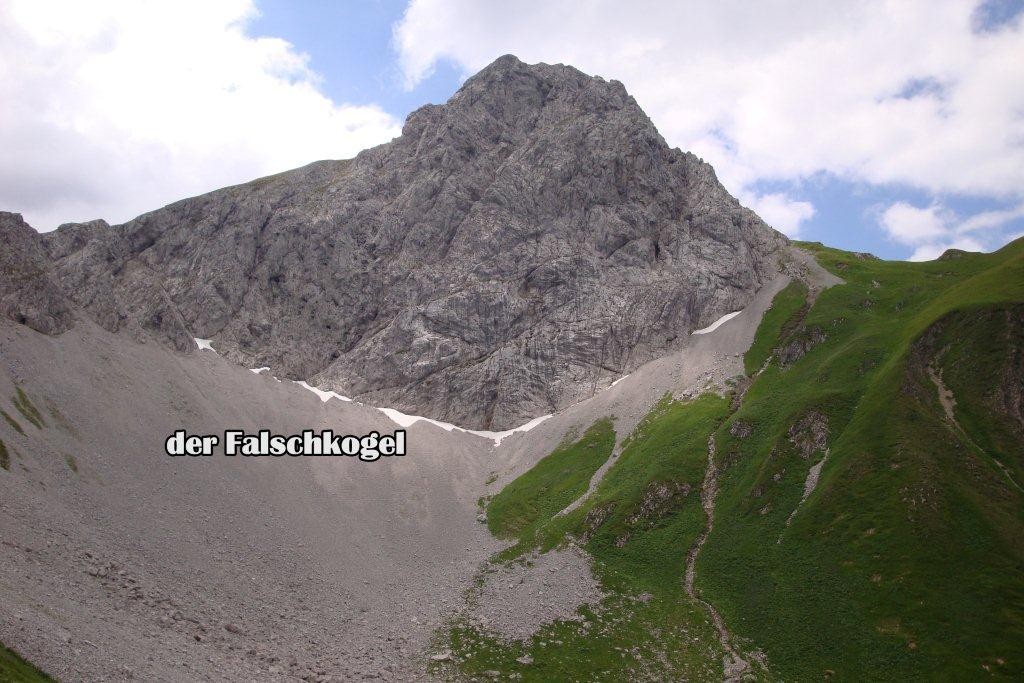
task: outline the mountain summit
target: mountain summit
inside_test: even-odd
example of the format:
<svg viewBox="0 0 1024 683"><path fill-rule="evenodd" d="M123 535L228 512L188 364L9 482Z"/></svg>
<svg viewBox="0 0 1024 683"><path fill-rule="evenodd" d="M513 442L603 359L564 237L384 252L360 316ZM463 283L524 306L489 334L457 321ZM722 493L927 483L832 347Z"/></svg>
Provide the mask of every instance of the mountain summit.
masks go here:
<svg viewBox="0 0 1024 683"><path fill-rule="evenodd" d="M889 261L814 244L791 245L728 195L702 160L668 147L623 87L563 66L527 65L505 56L470 80L447 104L414 111L399 138L348 161L327 161L190 199L114 227L99 220L40 235L15 214L0 212L0 648L0 680L51 681L26 661L59 680L702 681L821 680L1024 680L1024 392L1024 237L991 254L951 253L931 263ZM306 440L327 430L359 442L360 457L228 457L231 433ZM394 413L389 407L498 431L550 411L511 434L476 433ZM173 457L183 435L225 438L207 457ZM361 400L323 400L305 387L245 368L269 365L276 376L303 379ZM407 456L359 462L401 427ZM208 338L220 354L192 351Z"/></svg>
<svg viewBox="0 0 1024 683"><path fill-rule="evenodd" d="M691 331L747 304L756 290L777 272L776 255L787 241L727 193L708 164L667 144L621 83L588 76L569 66L524 63L505 55L470 79L446 104L420 107L407 118L401 137L344 161L326 161L181 201L112 228L101 221L65 225L42 238L54 265L53 278L105 328L157 336L184 351L193 347L192 337L209 338L219 352L250 367L269 366L277 376L310 381L364 401L477 428L506 429L589 396L595 388L677 347Z"/></svg>

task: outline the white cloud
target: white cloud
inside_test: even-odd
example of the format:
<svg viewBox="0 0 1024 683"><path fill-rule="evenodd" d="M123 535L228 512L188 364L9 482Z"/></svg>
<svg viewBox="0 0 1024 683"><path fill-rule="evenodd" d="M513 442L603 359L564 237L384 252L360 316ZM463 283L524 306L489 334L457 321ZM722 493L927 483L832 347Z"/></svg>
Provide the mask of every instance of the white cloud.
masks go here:
<svg viewBox="0 0 1024 683"><path fill-rule="evenodd" d="M952 248L968 251L988 251L1016 238L1017 235L1005 234L1000 228L1024 216L1024 204L1008 210L986 211L963 218L940 204L933 204L927 207L917 207L905 202L895 202L878 215L879 224L891 239L914 250L908 260L917 261L934 259L947 249Z"/></svg>
<svg viewBox="0 0 1024 683"><path fill-rule="evenodd" d="M786 0L755 4L734 0L707 0L699 2L621 2L598 0L583 5L567 0L525 0L514 3L481 3L474 0L413 0L393 33L408 86L423 80L440 61L453 62L469 75L504 53L514 53L526 62L570 63L588 72L622 80L670 143L695 152L712 163L725 186L749 203L780 211L774 220L791 228L813 209L785 196L754 197L751 189L758 180L799 181L824 172L861 184L902 184L935 194L964 193L1005 200L1024 197L1024 33L1020 18L990 30L977 31L976 3L963 0L882 0L821 2Z"/></svg>
<svg viewBox="0 0 1024 683"><path fill-rule="evenodd" d="M800 228L802 224L813 217L815 213L815 208L810 202L796 201L781 193L775 193L760 195L741 193L739 197L740 201L758 214L768 224L792 238L798 238L800 234Z"/></svg>
<svg viewBox="0 0 1024 683"><path fill-rule="evenodd" d="M950 241L924 244L916 248L908 260L913 261L924 261L933 260L937 258L948 249L957 249L976 252L985 251L984 245L977 240L970 238L957 238Z"/></svg>
<svg viewBox="0 0 1024 683"><path fill-rule="evenodd" d="M322 93L305 57L282 39L248 37L245 28L256 13L250 0L211 2L187 0L145 2L106 0L96 2L16 0L0 4L0 170L0 208L22 212L34 226L47 231L61 222L102 217L117 222L183 197L326 158L344 158L399 134L400 123L377 107L336 104Z"/></svg>
<svg viewBox="0 0 1024 683"><path fill-rule="evenodd" d="M962 233L980 231L999 227L1011 221L1024 218L1024 203L1013 208L1005 210L998 210L982 212L971 217L958 226L958 231Z"/></svg>
<svg viewBox="0 0 1024 683"><path fill-rule="evenodd" d="M881 215L879 222L890 238L906 245L913 246L945 236L950 230L949 224L951 220L948 211L937 205L921 208L916 207L905 202L897 202L888 207Z"/></svg>

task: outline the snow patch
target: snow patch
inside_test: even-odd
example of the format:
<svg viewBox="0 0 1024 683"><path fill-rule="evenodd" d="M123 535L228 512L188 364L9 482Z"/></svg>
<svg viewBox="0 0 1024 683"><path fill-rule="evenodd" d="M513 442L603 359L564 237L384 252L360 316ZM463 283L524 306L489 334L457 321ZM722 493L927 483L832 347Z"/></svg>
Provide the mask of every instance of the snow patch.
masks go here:
<svg viewBox="0 0 1024 683"><path fill-rule="evenodd" d="M517 432L526 432L531 430L546 420L552 417L554 414L547 414L538 417L524 424L512 429L499 432L479 430L461 430L466 432L494 440L496 446L500 444L503 439Z"/></svg>
<svg viewBox="0 0 1024 683"><path fill-rule="evenodd" d="M419 421L425 421L440 427L446 431L451 431L458 428L455 425L448 423L420 416L406 414L395 409L389 408L376 408L401 427L406 428Z"/></svg>
<svg viewBox="0 0 1024 683"><path fill-rule="evenodd" d="M370 406L377 409L402 428L406 428L419 421L427 422L450 432L454 430L479 436L493 440L496 446L513 433L526 432L531 430L552 416L552 414L543 415L513 429L502 431L472 430L463 428L453 424L422 416L406 414L393 408ZM343 401L365 405L350 398L331 391L325 391L311 385L304 381L292 381L297 385L314 393L325 403L333 397ZM250 370L258 375L270 368L255 368Z"/></svg>
<svg viewBox="0 0 1024 683"><path fill-rule="evenodd" d="M208 339L194 338L194 342L195 341L199 350L210 350L216 352L216 350L212 346L212 340Z"/></svg>
<svg viewBox="0 0 1024 683"><path fill-rule="evenodd" d="M613 382L612 383L609 387L610 388L615 386L621 382L629 377L629 375L623 375L625 376L619 378Z"/></svg>
<svg viewBox="0 0 1024 683"><path fill-rule="evenodd" d="M304 381L294 381L294 383L316 394L322 402L326 402L333 397L343 401L352 402L351 398L338 394L332 391L325 391L311 385Z"/></svg>
<svg viewBox="0 0 1024 683"><path fill-rule="evenodd" d="M740 314L743 311L736 311L725 315L709 326L692 332L691 335L698 335L711 333L717 329L722 325Z"/></svg>
<svg viewBox="0 0 1024 683"><path fill-rule="evenodd" d="M265 367L255 368L250 369L250 371L256 374L260 374L266 371L270 371L270 367L266 366Z"/></svg>
<svg viewBox="0 0 1024 683"><path fill-rule="evenodd" d="M529 431L553 415L549 414L541 416L515 428L503 431L473 430L463 428L453 424L421 416L410 415L391 408L377 408L384 414L401 427L406 428L419 421L427 422L450 432L454 430L491 439L495 442L495 446L499 445L504 439L514 433Z"/></svg>

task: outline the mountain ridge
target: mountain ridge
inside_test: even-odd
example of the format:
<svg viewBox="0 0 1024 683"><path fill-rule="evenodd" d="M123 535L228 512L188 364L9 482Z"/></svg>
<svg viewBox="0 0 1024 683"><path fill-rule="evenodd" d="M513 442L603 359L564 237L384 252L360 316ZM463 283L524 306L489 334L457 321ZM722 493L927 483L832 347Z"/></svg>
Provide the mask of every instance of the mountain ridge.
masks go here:
<svg viewBox="0 0 1024 683"><path fill-rule="evenodd" d="M92 220L40 236L17 214L0 212L0 583L0 675L75 680L747 680L929 680L1024 677L1024 300L1024 236L987 255L952 250L930 263L887 261L814 243L790 244L725 192L706 163L668 146L622 86L561 65L527 65L507 55L471 79L449 102L411 113L402 136L348 160L319 162L175 203L118 226ZM367 463L348 458L167 457L167 434L244 432L384 434L401 427L408 432L409 456ZM500 440L450 426L501 428L543 410L553 413ZM359 399L339 400L277 377L306 379ZM445 420L412 419L382 405ZM194 351L210 337L218 353Z"/></svg>
<svg viewBox="0 0 1024 683"><path fill-rule="evenodd" d="M42 236L57 280L75 303L108 330L131 329L138 337L153 336L187 352L194 337L210 338L221 353L249 367L271 367L278 376L307 381L357 399L478 429L506 429L578 401L645 362L676 349L689 332L743 306L777 271L776 256L787 241L724 191L710 167L691 154L671 149L620 82L587 76L573 67L525 64L507 55L469 79L445 105L425 105L409 115L400 137L344 161L324 161L180 201L113 228L102 221L66 225Z"/></svg>

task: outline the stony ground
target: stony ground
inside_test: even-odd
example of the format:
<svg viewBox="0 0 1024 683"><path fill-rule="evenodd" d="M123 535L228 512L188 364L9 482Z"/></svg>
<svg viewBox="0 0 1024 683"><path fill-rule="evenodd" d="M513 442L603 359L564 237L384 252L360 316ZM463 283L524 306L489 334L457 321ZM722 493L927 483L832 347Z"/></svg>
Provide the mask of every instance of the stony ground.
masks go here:
<svg viewBox="0 0 1024 683"><path fill-rule="evenodd" d="M4 410L20 419L24 436L4 424L2 437L11 453L11 469L0 473L0 639L63 680L263 680L276 676L316 680L372 677L406 681L423 671L421 654L435 626L456 606L478 565L499 547L476 518L475 495L483 487L491 441L414 424L409 430L410 454L401 461L231 459L223 456L178 460L163 454L163 439L176 428L205 435L229 428L269 428L279 433L326 427L358 433L395 427L377 411L334 401L324 405L312 393L232 365L211 353L178 356L154 345L141 345L84 325L55 340L6 323L0 329L3 364L0 389ZM43 428L30 425L10 404L18 386L40 410Z"/></svg>
<svg viewBox="0 0 1024 683"><path fill-rule="evenodd" d="M788 280L782 276L758 294L749 308L711 334L692 338L681 352L643 366L628 378L496 447L490 440L421 423L409 427L409 456L366 464L347 459L170 458L163 453L163 440L176 429L208 435L232 428L293 433L309 427L356 433L396 428L380 411L360 404L321 400L298 386L253 373L210 352L183 355L103 330L83 320L62 336L49 337L12 323L0 323L0 407L18 420L24 434L0 421L0 434L10 453L10 469L0 472L0 640L62 680L409 680L425 678L435 630L448 618L467 611L466 594L501 547L478 519L480 495L491 495L546 454L570 431L612 414L620 441L667 391L680 395L723 383L742 372L741 357L774 293ZM571 615L580 604L601 599L585 557L569 551L533 559L534 565L488 573L471 614L514 637L529 633L546 621ZM22 418L15 404L19 388L41 414L39 428Z"/></svg>
<svg viewBox="0 0 1024 683"><path fill-rule="evenodd" d="M596 608L604 595L600 585L591 572L589 556L577 547L563 550L556 549L544 554L533 552L513 562L492 565L482 576L483 585L469 596L469 622L513 639L526 639L542 624L577 618L579 606L586 604Z"/></svg>

